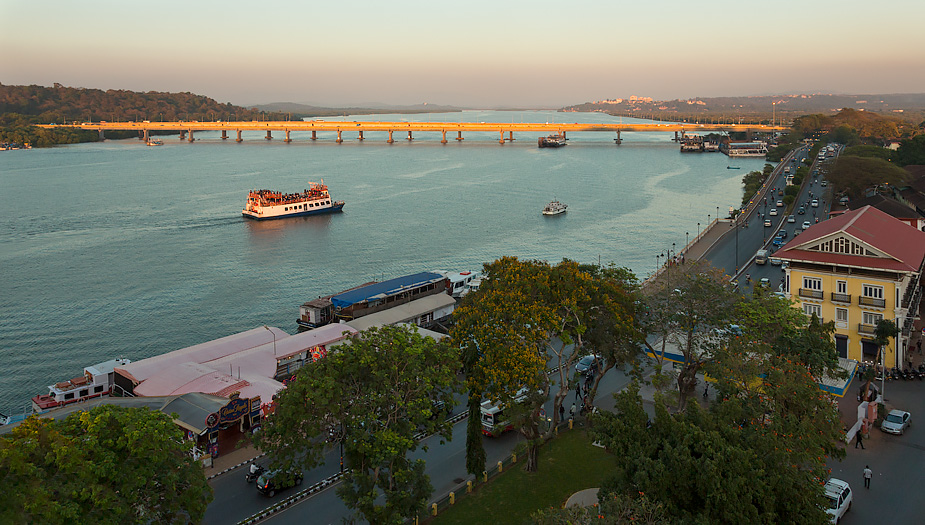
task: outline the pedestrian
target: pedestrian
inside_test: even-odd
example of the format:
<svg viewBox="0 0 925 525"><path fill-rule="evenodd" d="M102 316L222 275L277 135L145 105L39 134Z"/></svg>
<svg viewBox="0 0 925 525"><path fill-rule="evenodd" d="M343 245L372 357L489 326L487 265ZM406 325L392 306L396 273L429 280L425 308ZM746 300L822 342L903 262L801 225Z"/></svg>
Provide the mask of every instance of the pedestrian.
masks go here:
<svg viewBox="0 0 925 525"><path fill-rule="evenodd" d="M574 419L576 411L576 404L573 402L569 411L570 415L570 419Z"/></svg>
<svg viewBox="0 0 925 525"><path fill-rule="evenodd" d="M870 483L872 475L872 472L869 466L865 466L865 468L863 471L864 482L865 488L869 489L870 487Z"/></svg>
<svg viewBox="0 0 925 525"><path fill-rule="evenodd" d="M920 338L917 342L917 350L920 355L922 354L922 342Z"/></svg>
<svg viewBox="0 0 925 525"><path fill-rule="evenodd" d="M862 434L860 430L859 430L856 435L856 444L855 448L857 449L859 445L861 449L865 449L865 447L863 444Z"/></svg>
<svg viewBox="0 0 925 525"><path fill-rule="evenodd" d="M581 397L581 386L580 382L576 382L575 399L580 401Z"/></svg>
<svg viewBox="0 0 925 525"><path fill-rule="evenodd" d="M564 421L564 414L565 412L564 405L560 404L559 407L559 417L560 421Z"/></svg>
<svg viewBox="0 0 925 525"><path fill-rule="evenodd" d="M708 391L709 385L707 384L705 384L705 386L703 394L703 398L706 399L707 399L709 394Z"/></svg>

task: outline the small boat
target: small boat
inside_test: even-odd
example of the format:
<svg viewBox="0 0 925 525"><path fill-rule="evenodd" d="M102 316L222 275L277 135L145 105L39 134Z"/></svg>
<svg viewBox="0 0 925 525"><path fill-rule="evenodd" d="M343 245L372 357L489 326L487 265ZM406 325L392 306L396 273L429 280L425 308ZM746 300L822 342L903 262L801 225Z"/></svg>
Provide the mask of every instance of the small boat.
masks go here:
<svg viewBox="0 0 925 525"><path fill-rule="evenodd" d="M556 200L554 200L545 206L542 212L543 215L557 215L563 213L567 211L567 205Z"/></svg>
<svg viewBox="0 0 925 525"><path fill-rule="evenodd" d="M84 368L84 375L76 377L67 381L58 382L48 387L49 391L48 395L37 395L32 398L33 413L41 413L51 409L97 397L108 395L112 392L114 384L114 369L130 363L128 359L118 358Z"/></svg>
<svg viewBox="0 0 925 525"><path fill-rule="evenodd" d="M146 143L147 146L160 146L164 144L163 141L154 139L149 139Z"/></svg>
<svg viewBox="0 0 925 525"><path fill-rule="evenodd" d="M538 140L538 148L544 148L548 147L553 148L557 148L563 146L567 144L565 136L561 135L550 135L546 137L540 137Z"/></svg>
<svg viewBox="0 0 925 525"><path fill-rule="evenodd" d="M302 192L289 194L271 190L255 190L250 192L245 207L242 211L243 217L258 220L274 219L337 212L341 211L344 206L344 201L332 201L327 188L322 179L322 183L309 182L310 187Z"/></svg>
<svg viewBox="0 0 925 525"><path fill-rule="evenodd" d="M740 167L738 166L727 166L726 169L740 169Z"/></svg>

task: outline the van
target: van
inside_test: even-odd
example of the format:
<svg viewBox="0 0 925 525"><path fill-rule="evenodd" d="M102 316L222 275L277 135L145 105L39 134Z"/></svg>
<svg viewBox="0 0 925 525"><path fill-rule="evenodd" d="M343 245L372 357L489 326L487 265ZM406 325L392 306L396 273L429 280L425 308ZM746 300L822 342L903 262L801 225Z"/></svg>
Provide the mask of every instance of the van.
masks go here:
<svg viewBox="0 0 925 525"><path fill-rule="evenodd" d="M509 430L513 430L514 426L505 413L505 404L486 400L481 403L480 410L482 429L483 434L490 437L496 437ZM529 391L526 387L521 389L516 393L511 401L514 403L520 403L526 400Z"/></svg>
<svg viewBox="0 0 925 525"><path fill-rule="evenodd" d="M755 257L755 263L761 265L765 265L768 261L768 250L758 250Z"/></svg>

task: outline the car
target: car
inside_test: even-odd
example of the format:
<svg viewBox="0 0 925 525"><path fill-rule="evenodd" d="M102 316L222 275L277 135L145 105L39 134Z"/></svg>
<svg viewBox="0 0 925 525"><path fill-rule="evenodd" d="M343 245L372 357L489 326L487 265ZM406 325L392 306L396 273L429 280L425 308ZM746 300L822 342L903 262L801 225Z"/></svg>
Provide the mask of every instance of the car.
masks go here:
<svg viewBox="0 0 925 525"><path fill-rule="evenodd" d="M786 239L788 235L787 231L782 229L778 234L779 237L783 239Z"/></svg>
<svg viewBox="0 0 925 525"><path fill-rule="evenodd" d="M804 230L808 229L811 225L812 224L808 221L804 221L802 224L802 229Z"/></svg>
<svg viewBox="0 0 925 525"><path fill-rule="evenodd" d="M818 199L813 199L811 202L811 206L814 207L814 208L819 206L819 204Z"/></svg>
<svg viewBox="0 0 925 525"><path fill-rule="evenodd" d="M822 180L820 184L822 187L826 187L827 186L827 182L826 180Z"/></svg>
<svg viewBox="0 0 925 525"><path fill-rule="evenodd" d="M768 219L767 218L764 222L764 227L771 227L772 225L771 221Z"/></svg>
<svg viewBox="0 0 925 525"><path fill-rule="evenodd" d="M769 212L769 216L776 216L778 215L777 210L776 208L772 208Z"/></svg>
<svg viewBox="0 0 925 525"><path fill-rule="evenodd" d="M782 260L776 257L772 257L768 260L770 260L770 264L775 266L779 266L782 264Z"/></svg>
<svg viewBox="0 0 925 525"><path fill-rule="evenodd" d="M779 207L783 207L784 205L783 201L782 200L778 200L776 203L776 206Z"/></svg>
<svg viewBox="0 0 925 525"><path fill-rule="evenodd" d="M802 233L802 229L798 228L796 228L795 230L794 228L793 236L795 237L801 233Z"/></svg>
<svg viewBox="0 0 925 525"><path fill-rule="evenodd" d="M783 189L780 189L780 187L777 191L778 196L783 196Z"/></svg>
<svg viewBox="0 0 925 525"><path fill-rule="evenodd" d="M588 375L592 369L596 370L600 370L603 364L603 360L601 356L597 355L586 355L579 360L575 367L576 372L582 375Z"/></svg>
<svg viewBox="0 0 925 525"><path fill-rule="evenodd" d="M760 279L759 283L762 288L768 288L769 286L769 278L765 278L767 277Z"/></svg>
<svg viewBox="0 0 925 525"><path fill-rule="evenodd" d="M787 222L790 223L795 223L795 218L792 214L787 217Z"/></svg>
<svg viewBox="0 0 925 525"><path fill-rule="evenodd" d="M895 409L894 409L887 414L881 425L881 430L888 433L902 435L906 429L911 425L911 413Z"/></svg>
<svg viewBox="0 0 925 525"><path fill-rule="evenodd" d="M798 214L802 215L805 214L805 209L802 205L798 210Z"/></svg>
<svg viewBox="0 0 925 525"><path fill-rule="evenodd" d="M280 490L300 485L303 480L303 476L301 472L288 472L281 470L271 470L259 476L256 482L256 487L259 492L269 497L273 497Z"/></svg>
<svg viewBox="0 0 925 525"><path fill-rule="evenodd" d="M776 247L780 247L784 242L780 237L775 237L772 243L772 246Z"/></svg>
<svg viewBox="0 0 925 525"><path fill-rule="evenodd" d="M830 478L824 488L825 496L829 503L826 513L829 515L831 523L837 524L850 508L853 500L853 495L849 484L845 481L834 478Z"/></svg>

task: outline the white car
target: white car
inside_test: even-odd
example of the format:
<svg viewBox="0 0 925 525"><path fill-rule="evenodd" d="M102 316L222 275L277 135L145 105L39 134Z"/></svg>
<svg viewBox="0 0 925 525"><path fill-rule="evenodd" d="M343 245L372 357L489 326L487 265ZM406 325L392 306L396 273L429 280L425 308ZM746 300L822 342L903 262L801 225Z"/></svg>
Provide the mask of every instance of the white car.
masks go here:
<svg viewBox="0 0 925 525"><path fill-rule="evenodd" d="M804 221L802 224L802 229L805 230L809 228L810 228L811 224L809 221Z"/></svg>
<svg viewBox="0 0 925 525"><path fill-rule="evenodd" d="M782 200L778 200L776 203L776 206L779 207L783 207L784 205L783 201Z"/></svg>
<svg viewBox="0 0 925 525"><path fill-rule="evenodd" d="M776 216L778 215L777 210L776 208L772 208L769 212L769 216Z"/></svg>
<svg viewBox="0 0 925 525"><path fill-rule="evenodd" d="M839 479L831 478L826 484L824 489L829 505L826 511L830 518L831 523L837 524L844 515L851 507L853 496L851 489L848 483Z"/></svg>
<svg viewBox="0 0 925 525"><path fill-rule="evenodd" d="M889 412L881 425L881 430L888 433L902 435L905 429L911 425L911 414L904 411L894 409Z"/></svg>
<svg viewBox="0 0 925 525"><path fill-rule="evenodd" d="M764 222L764 227L771 227L772 225L771 221L768 219L767 218Z"/></svg>
<svg viewBox="0 0 925 525"><path fill-rule="evenodd" d="M795 218L793 215L789 215L787 218L787 222L790 223L795 223Z"/></svg>
<svg viewBox="0 0 925 525"><path fill-rule="evenodd" d="M813 199L811 202L811 206L814 207L818 207L819 205L819 203L817 199Z"/></svg>

